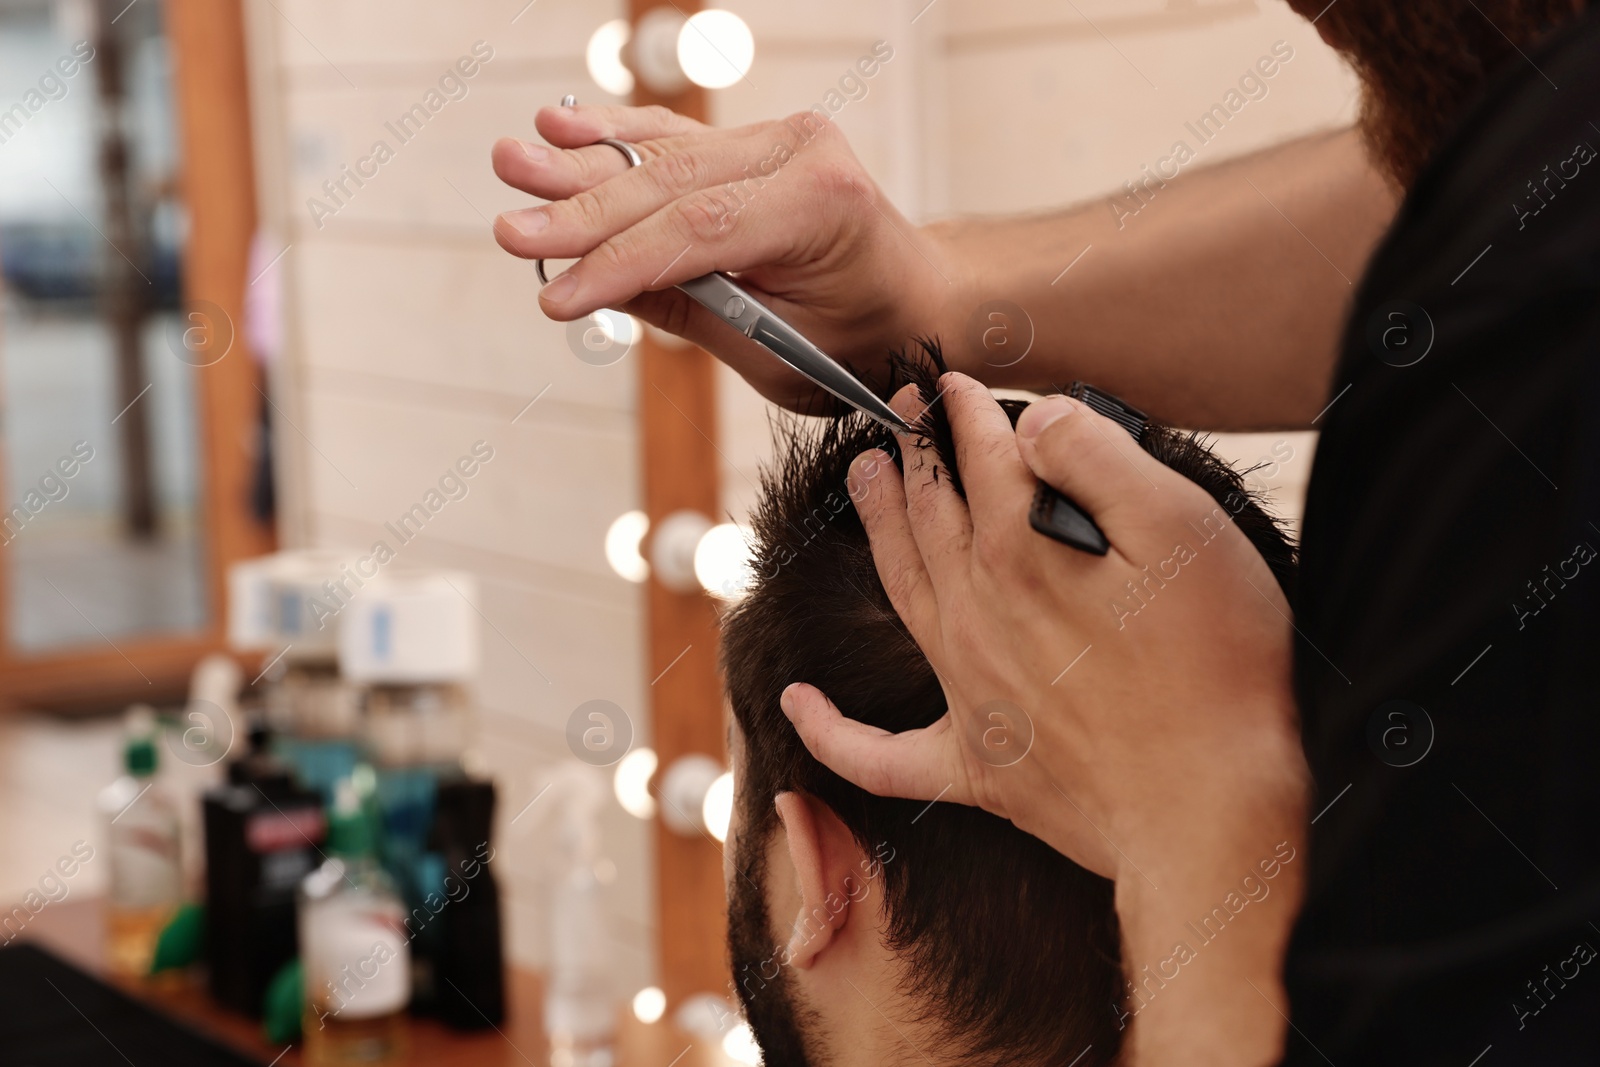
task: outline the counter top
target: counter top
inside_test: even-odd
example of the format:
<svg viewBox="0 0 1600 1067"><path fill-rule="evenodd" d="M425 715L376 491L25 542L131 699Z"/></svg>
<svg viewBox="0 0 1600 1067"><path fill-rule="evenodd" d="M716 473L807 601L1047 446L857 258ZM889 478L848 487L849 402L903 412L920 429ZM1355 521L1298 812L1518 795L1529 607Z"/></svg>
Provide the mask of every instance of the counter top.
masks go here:
<svg viewBox="0 0 1600 1067"><path fill-rule="evenodd" d="M199 974L174 974L149 982L114 978L105 969L105 907L102 900L69 900L45 906L20 935L49 950L186 1025L273 1067L301 1067L300 1046L272 1045L264 1041L260 1023L214 1004ZM411 1019L409 1055L393 1067L545 1067L550 1061L549 1046L541 1024L543 986L539 974L512 966L507 977L507 1020L498 1028L468 1033L452 1030L433 1020ZM715 1041L693 1038L666 1022L642 1025L623 1009L620 1027L617 1067L725 1067L730 1063Z"/></svg>

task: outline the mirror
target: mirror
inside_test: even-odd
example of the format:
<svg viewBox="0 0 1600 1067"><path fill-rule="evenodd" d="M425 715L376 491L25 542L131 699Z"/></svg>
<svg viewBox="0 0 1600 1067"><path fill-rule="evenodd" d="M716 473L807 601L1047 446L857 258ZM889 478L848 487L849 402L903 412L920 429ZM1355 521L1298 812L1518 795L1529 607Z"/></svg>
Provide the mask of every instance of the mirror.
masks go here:
<svg viewBox="0 0 1600 1067"><path fill-rule="evenodd" d="M266 385L238 331L254 216L242 27L238 4L164 0L0 0L0 698L40 705L146 699L181 690L192 662L220 644L225 607L221 576L229 560L271 547L271 480L263 439Z"/></svg>
<svg viewBox="0 0 1600 1067"><path fill-rule="evenodd" d="M178 147L171 89L171 61L158 1L145 0L101 26L104 11L89 4L9 3L0 9L0 102L12 104L0 119L0 267L4 270L3 375L6 511L0 522L8 548L8 633L14 651L30 653L154 633L193 632L207 626L193 373L180 304L180 254L186 215L177 194Z"/></svg>

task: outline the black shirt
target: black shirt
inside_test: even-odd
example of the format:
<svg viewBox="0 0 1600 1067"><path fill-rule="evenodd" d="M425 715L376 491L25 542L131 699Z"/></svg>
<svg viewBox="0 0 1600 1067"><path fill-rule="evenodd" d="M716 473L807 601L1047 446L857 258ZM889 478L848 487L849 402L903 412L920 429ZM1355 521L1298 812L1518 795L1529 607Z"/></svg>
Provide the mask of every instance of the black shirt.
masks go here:
<svg viewBox="0 0 1600 1067"><path fill-rule="evenodd" d="M1500 75L1427 167L1362 282L1332 390L1305 511L1295 672L1307 753L1316 780L1307 899L1289 954L1290 1065L1600 1064L1600 14L1588 15Z"/></svg>

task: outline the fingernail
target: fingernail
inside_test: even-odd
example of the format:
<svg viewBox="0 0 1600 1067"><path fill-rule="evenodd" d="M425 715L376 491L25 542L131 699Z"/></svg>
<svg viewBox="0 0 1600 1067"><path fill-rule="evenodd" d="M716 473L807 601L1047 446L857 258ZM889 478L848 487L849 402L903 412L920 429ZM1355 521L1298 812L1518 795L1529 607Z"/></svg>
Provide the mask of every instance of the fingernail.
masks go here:
<svg viewBox="0 0 1600 1067"><path fill-rule="evenodd" d="M792 715L796 699L795 692L802 683L790 683L783 691L780 697L780 706L785 713Z"/></svg>
<svg viewBox="0 0 1600 1067"><path fill-rule="evenodd" d="M550 151L546 146L528 142L520 142L522 150L527 158L533 163L543 163L550 157Z"/></svg>
<svg viewBox="0 0 1600 1067"><path fill-rule="evenodd" d="M551 281L542 291L540 295L551 301L558 303L565 301L575 293L578 285L578 279L571 269Z"/></svg>
<svg viewBox="0 0 1600 1067"><path fill-rule="evenodd" d="M1025 438L1036 437L1051 425L1075 410L1073 402L1065 396L1053 396L1044 398L1031 404L1024 410L1017 423L1016 428L1017 436Z"/></svg>
<svg viewBox="0 0 1600 1067"><path fill-rule="evenodd" d="M536 235L549 225L549 213L543 207L509 212L503 216L508 225L522 236L529 237Z"/></svg>

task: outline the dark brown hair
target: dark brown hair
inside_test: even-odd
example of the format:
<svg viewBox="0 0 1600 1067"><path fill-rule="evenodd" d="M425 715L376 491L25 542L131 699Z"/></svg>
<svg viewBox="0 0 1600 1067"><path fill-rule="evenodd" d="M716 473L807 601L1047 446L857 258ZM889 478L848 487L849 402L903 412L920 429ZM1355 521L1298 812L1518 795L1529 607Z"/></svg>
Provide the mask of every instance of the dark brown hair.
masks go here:
<svg viewBox="0 0 1600 1067"><path fill-rule="evenodd" d="M891 435L862 415L833 419L781 418L776 463L763 474L763 491L752 518L757 574L746 595L723 620L723 658L728 696L745 741L740 796L742 831L734 859L748 885L762 885L761 857L776 823L773 798L794 789L818 797L836 812L868 856L882 860L881 882L889 918L888 945L905 961L909 992L955 1053L975 1063L1071 1062L1092 1045L1078 1066L1110 1062L1120 1043L1119 933L1109 884L1008 822L974 807L872 796L835 775L809 754L778 705L782 689L796 680L817 685L849 716L893 732L928 726L947 708L934 672L890 604L877 575L866 535L845 486L852 459L873 446L900 458ZM1293 545L1233 471L1193 435L1154 425L1144 435L1145 450L1212 493L1256 545L1286 589L1295 566ZM731 914L737 988L753 1021L767 1020L774 1044L799 1045L798 1020L773 1020L772 1005L751 1003L766 986L738 973L742 948L767 931L765 910L739 884ZM942 364L937 345L925 343L920 358L895 363L895 384L914 383L929 400ZM936 400L924 424L947 474L960 489L948 419ZM1014 423L1025 404L1001 401ZM811 1035L808 1044L825 1044L827 1035Z"/></svg>

